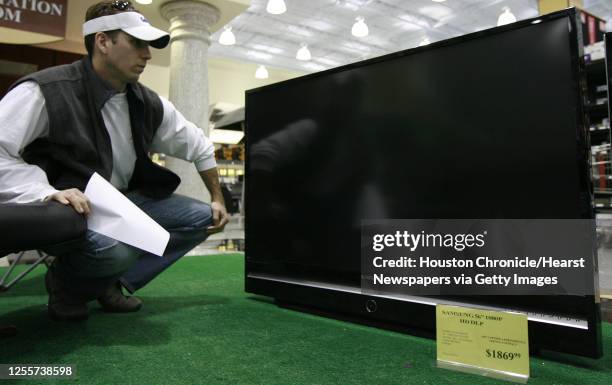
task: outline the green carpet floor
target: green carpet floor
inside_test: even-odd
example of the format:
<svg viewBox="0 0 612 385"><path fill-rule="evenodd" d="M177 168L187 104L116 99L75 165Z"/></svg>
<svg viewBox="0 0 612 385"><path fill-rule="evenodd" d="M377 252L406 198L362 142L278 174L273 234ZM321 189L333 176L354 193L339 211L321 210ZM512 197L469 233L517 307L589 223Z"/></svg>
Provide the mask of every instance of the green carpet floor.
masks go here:
<svg viewBox="0 0 612 385"><path fill-rule="evenodd" d="M0 339L0 364L75 364L78 372L77 380L41 380L28 382L44 384L289 384L503 384L507 382L435 368L435 341L278 308L264 298L252 296L243 292L243 255L222 255L184 258L139 293L144 301L143 310L132 314L104 314L92 302L90 319L86 323L66 324L50 321L47 317L44 284L44 267L38 268L20 284L0 297L0 323L12 323L19 327L19 336ZM597 360L558 354L545 358L531 358L531 384L612 384L612 324L604 323L603 328L605 357ZM5 383L28 383L22 379Z"/></svg>

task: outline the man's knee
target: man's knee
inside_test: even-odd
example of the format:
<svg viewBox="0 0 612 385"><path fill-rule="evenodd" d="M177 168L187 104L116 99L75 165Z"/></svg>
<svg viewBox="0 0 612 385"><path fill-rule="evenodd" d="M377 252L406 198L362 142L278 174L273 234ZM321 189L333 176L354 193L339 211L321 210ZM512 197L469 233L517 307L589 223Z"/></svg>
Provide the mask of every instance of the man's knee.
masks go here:
<svg viewBox="0 0 612 385"><path fill-rule="evenodd" d="M194 201L189 208L190 214L187 221L188 225L187 227L191 227L199 229L203 229L206 228L212 224L212 210L210 205L206 203L198 201Z"/></svg>
<svg viewBox="0 0 612 385"><path fill-rule="evenodd" d="M104 250L99 251L89 255L90 260L96 265L98 273L95 276L103 277L115 275L120 275L134 265L142 253L140 250L124 243L116 241L115 245Z"/></svg>
<svg viewBox="0 0 612 385"><path fill-rule="evenodd" d="M210 205L195 199L178 194L173 194L167 198L159 199L152 199L142 195L137 192L130 192L127 196L140 208L161 226L170 231L176 230L180 231L185 230L198 230L208 227L212 222L212 214Z"/></svg>
<svg viewBox="0 0 612 385"><path fill-rule="evenodd" d="M175 209L173 213L175 217L168 222L172 222L168 228L170 230L197 230L206 228L212 224L212 211L210 205L201 201L175 194L173 197L172 205Z"/></svg>
<svg viewBox="0 0 612 385"><path fill-rule="evenodd" d="M61 264L66 268L72 271L74 275L85 278L98 278L121 274L127 270L135 263L142 252L138 249L113 239L92 231L88 231L84 237L71 245L65 245L65 249L55 250Z"/></svg>

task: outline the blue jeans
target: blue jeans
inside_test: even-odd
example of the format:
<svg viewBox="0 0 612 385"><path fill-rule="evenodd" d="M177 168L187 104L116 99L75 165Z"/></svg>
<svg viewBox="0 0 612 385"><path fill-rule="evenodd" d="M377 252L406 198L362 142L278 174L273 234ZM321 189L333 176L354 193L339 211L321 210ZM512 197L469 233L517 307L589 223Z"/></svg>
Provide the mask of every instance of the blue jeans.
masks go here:
<svg viewBox="0 0 612 385"><path fill-rule="evenodd" d="M185 254L206 239L208 235L205 229L212 224L212 213L210 205L175 193L165 199L153 199L133 191L126 193L126 197L170 233L170 239L162 258L95 232L88 230L83 238L48 247L44 251L57 257L54 267L54 272L70 292L80 293L89 300L98 297L112 284L119 280L128 291L133 292L141 288Z"/></svg>

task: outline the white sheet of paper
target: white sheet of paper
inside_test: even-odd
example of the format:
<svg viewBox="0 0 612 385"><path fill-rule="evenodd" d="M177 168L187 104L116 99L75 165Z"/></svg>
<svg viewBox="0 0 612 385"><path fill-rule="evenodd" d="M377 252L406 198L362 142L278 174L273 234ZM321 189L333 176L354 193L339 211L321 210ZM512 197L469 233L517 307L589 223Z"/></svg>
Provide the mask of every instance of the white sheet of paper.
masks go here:
<svg viewBox="0 0 612 385"><path fill-rule="evenodd" d="M88 217L88 229L162 257L170 236L168 232L134 204L106 180L95 172L90 179L84 192L90 202L91 211Z"/></svg>

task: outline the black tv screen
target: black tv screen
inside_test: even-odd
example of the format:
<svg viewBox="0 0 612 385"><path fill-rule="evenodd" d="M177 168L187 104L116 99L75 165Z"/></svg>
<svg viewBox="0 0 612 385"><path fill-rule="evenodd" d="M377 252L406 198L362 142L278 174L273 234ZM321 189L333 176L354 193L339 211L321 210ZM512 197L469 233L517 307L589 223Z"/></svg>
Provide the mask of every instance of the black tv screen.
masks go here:
<svg viewBox="0 0 612 385"><path fill-rule="evenodd" d="M405 327L434 332L436 303L480 304L494 308L511 308L529 313L530 340L533 348L544 348L597 357L601 355L599 309L597 296L474 296L408 299L370 296L360 291L360 264L361 224L364 219L442 218L539 219L594 219L587 133L582 98L579 32L573 9L496 28L250 90L246 94L246 291L276 298L279 302L313 307Z"/></svg>

